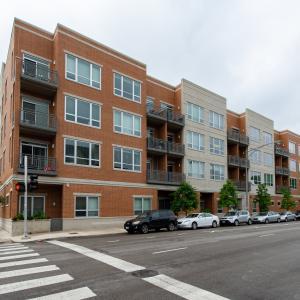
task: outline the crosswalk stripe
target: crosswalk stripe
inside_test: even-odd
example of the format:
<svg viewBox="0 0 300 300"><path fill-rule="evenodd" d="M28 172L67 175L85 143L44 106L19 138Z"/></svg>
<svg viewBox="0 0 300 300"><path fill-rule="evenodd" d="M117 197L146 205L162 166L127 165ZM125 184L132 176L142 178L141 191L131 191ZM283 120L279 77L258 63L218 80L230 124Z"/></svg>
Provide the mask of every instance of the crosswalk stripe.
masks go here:
<svg viewBox="0 0 300 300"><path fill-rule="evenodd" d="M33 252L35 250L29 249L24 249L26 250L21 250L11 251L3 252L1 253L0 251L0 256L8 255L12 254L16 254L23 253Z"/></svg>
<svg viewBox="0 0 300 300"><path fill-rule="evenodd" d="M72 280L74 278L67 274L61 274L63 275L59 275L46 277L35 279L17 282L0 285L0 294L5 294L13 292L35 288L64 282Z"/></svg>
<svg viewBox="0 0 300 300"><path fill-rule="evenodd" d="M82 287L84 288L80 288L67 291L59 293L53 294L48 295L29 299L30 300L58 300L56 299L63 300L70 300L68 299L77 300L85 299L96 296L96 294L91 290L87 287Z"/></svg>
<svg viewBox="0 0 300 300"><path fill-rule="evenodd" d="M0 249L10 247L8 248L13 247L18 247L23 246L23 245L19 243L15 243L13 244L4 244L0 246Z"/></svg>
<svg viewBox="0 0 300 300"><path fill-rule="evenodd" d="M52 271L61 270L55 265L47 265L49 266L45 266L29 268L14 270L10 271L0 272L0 279L18 276L27 275L32 274L45 272Z"/></svg>
<svg viewBox="0 0 300 300"><path fill-rule="evenodd" d="M0 257L0 261L12 259L15 259L27 257L39 256L39 254L37 253L27 253L29 254L14 255L10 256Z"/></svg>
<svg viewBox="0 0 300 300"><path fill-rule="evenodd" d="M10 267L23 265L32 264L48 262L48 259L44 258L40 258L36 259L32 259L16 261L1 263L0 264L0 268Z"/></svg>
<svg viewBox="0 0 300 300"><path fill-rule="evenodd" d="M18 247L14 247L4 248L0 248L0 252L9 251L13 251L17 250L28 249L28 247L20 246Z"/></svg>

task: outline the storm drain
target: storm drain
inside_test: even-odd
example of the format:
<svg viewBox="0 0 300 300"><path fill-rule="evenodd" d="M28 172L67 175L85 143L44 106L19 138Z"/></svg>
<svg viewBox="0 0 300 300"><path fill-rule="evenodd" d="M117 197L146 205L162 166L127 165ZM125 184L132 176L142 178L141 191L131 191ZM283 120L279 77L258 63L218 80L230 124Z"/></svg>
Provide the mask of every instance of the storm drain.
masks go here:
<svg viewBox="0 0 300 300"><path fill-rule="evenodd" d="M157 271L153 270L143 269L144 270L140 270L132 272L131 274L136 277L140 278L144 278L151 277L155 276L159 274Z"/></svg>

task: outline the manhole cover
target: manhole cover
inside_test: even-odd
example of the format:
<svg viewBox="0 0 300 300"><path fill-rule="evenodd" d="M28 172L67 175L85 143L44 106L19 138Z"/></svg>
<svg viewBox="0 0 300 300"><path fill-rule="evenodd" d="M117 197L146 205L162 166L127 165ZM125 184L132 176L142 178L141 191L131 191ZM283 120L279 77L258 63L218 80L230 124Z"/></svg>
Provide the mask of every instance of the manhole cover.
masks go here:
<svg viewBox="0 0 300 300"><path fill-rule="evenodd" d="M133 272L131 274L136 277L141 278L145 278L155 276L159 274L157 271L144 269L145 270L141 270Z"/></svg>

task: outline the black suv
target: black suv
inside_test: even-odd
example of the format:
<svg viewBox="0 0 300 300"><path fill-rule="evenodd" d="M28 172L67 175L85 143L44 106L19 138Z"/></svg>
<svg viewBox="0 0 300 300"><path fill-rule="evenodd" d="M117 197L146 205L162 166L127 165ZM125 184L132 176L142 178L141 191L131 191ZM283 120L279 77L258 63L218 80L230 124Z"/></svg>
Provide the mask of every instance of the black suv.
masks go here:
<svg viewBox="0 0 300 300"><path fill-rule="evenodd" d="M126 221L124 225L124 229L129 233L139 232L147 234L149 230L154 229L158 232L161 228L165 228L170 231L174 231L177 227L177 218L174 213L170 210L153 210L155 211L144 212L143 214L139 215L134 219Z"/></svg>

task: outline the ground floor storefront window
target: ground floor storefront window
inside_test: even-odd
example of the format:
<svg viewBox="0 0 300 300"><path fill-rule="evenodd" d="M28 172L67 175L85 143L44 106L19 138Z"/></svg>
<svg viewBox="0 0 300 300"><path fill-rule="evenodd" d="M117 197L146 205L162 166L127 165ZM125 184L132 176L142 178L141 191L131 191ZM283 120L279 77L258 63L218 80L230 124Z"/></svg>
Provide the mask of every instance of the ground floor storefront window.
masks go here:
<svg viewBox="0 0 300 300"><path fill-rule="evenodd" d="M151 210L151 198L149 197L135 197L134 200L134 215L138 215L140 214Z"/></svg>
<svg viewBox="0 0 300 300"><path fill-rule="evenodd" d="M38 214L45 214L45 196L28 196L27 201L27 216L29 217L33 217ZM19 213L25 214L24 213L24 196L20 196L19 209Z"/></svg>
<svg viewBox="0 0 300 300"><path fill-rule="evenodd" d="M75 217L95 217L99 216L99 197L97 196L85 196L81 195L75 197Z"/></svg>

